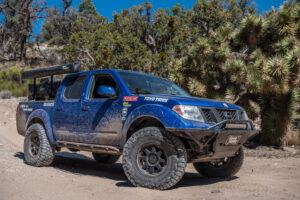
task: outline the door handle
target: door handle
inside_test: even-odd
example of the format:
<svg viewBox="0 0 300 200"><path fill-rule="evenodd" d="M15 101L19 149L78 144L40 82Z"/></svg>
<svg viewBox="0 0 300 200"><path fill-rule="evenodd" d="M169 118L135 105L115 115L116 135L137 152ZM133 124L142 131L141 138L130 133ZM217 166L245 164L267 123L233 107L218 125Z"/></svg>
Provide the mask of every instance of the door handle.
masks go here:
<svg viewBox="0 0 300 200"><path fill-rule="evenodd" d="M88 111L90 108L90 106L95 105L98 103L96 102L86 101L82 101L81 106L81 110L86 111Z"/></svg>
<svg viewBox="0 0 300 200"><path fill-rule="evenodd" d="M87 101L83 100L81 103L81 107L80 105L82 111L88 111L89 109L89 107Z"/></svg>

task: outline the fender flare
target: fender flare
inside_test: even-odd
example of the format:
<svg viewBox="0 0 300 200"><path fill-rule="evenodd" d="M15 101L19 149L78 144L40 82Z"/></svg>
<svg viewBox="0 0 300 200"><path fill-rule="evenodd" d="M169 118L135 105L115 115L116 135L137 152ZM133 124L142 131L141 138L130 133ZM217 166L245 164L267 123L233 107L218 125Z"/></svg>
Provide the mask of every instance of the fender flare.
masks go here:
<svg viewBox="0 0 300 200"><path fill-rule="evenodd" d="M28 126L33 119L37 118L41 120L42 121L46 131L47 136L51 144L55 144L56 142L55 138L54 137L51 122L50 116L49 115L45 110L41 109L36 109L38 110L35 110L30 114L26 123L26 129L27 131Z"/></svg>
<svg viewBox="0 0 300 200"><path fill-rule="evenodd" d="M150 117L155 119L160 122L162 123L165 128L172 127L182 127L186 126L182 120L180 116L179 116L169 108L165 106L158 104L146 104L136 108L132 111L130 113L126 119L123 126L122 133L124 144L126 141L127 133L132 124L137 120L142 117Z"/></svg>

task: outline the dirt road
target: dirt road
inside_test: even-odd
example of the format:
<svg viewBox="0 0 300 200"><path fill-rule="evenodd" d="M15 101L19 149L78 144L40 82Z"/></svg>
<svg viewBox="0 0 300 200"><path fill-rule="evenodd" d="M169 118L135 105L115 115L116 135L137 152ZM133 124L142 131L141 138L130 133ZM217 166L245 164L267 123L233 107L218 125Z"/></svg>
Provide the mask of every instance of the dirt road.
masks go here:
<svg viewBox="0 0 300 200"><path fill-rule="evenodd" d="M89 153L76 154L67 151L58 153L52 166L39 168L29 166L24 163L23 146L23 137L18 135L15 126L15 110L18 99L11 100L0 100L0 200L42 200L63 199L82 200L87 199L91 200L95 199L112 200L119 199L123 200L170 199L244 199L300 199L300 157L274 158L246 157L244 164L240 172L234 177L230 179L206 179L197 174L191 165L188 165L186 174L176 187L166 191L158 191L141 188L132 187L125 177L120 162L110 166L106 166L98 164L92 160Z"/></svg>

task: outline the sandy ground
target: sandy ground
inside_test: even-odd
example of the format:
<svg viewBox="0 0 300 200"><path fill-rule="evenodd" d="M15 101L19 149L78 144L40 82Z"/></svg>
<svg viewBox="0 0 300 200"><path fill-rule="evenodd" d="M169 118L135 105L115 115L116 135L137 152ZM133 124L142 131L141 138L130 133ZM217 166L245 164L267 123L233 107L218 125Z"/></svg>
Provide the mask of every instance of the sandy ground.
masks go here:
<svg viewBox="0 0 300 200"><path fill-rule="evenodd" d="M15 110L18 99L11 100L0 100L0 200L17 200L22 199L26 200L63 199L81 200L86 199L102 199L111 200L120 199L124 200L129 199L131 200L136 199L142 200L151 199L195 199L199 200L204 199L300 199L300 156L287 156L283 158L276 158L260 156L247 156L241 170L235 177L228 179L210 179L204 178L197 174L192 165L188 165L185 176L174 188L166 191L159 191L133 187L127 180L123 172L120 162L109 166L100 165L93 161L89 153L76 154L67 151L58 153L52 166L39 168L29 166L24 163L23 146L23 137L17 134L15 126Z"/></svg>

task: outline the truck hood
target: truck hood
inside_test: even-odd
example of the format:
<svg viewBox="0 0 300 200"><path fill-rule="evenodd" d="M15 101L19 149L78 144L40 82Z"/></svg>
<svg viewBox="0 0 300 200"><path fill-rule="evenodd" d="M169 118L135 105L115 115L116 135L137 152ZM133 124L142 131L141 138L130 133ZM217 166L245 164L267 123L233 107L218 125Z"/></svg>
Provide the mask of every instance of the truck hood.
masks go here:
<svg viewBox="0 0 300 200"><path fill-rule="evenodd" d="M205 98L191 97L187 97L172 95L161 95L156 94L154 95L140 95L140 97L144 97L144 100L152 100L157 102L161 102L161 100L163 100L170 106L171 106L179 104L184 105L192 105L197 106L210 107L225 108L232 109L243 110L242 108L234 104L232 104L220 101ZM162 99L155 100L155 98L160 98Z"/></svg>

